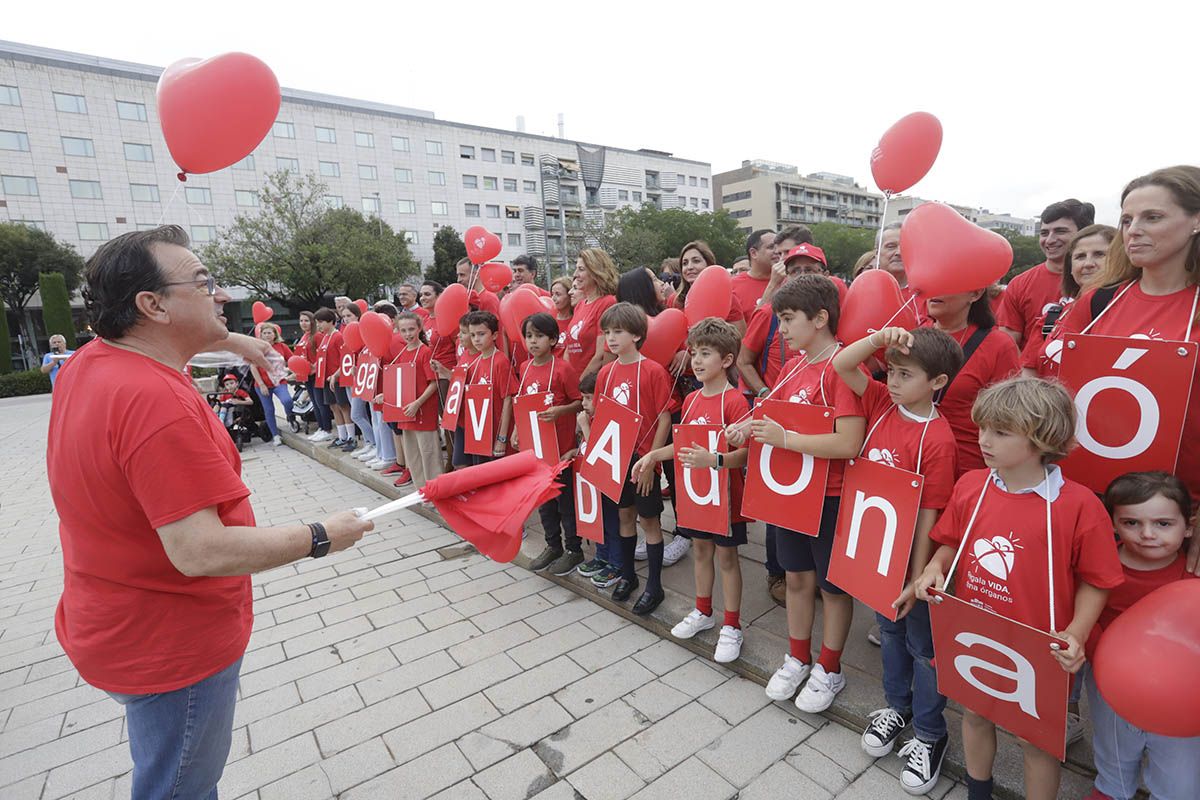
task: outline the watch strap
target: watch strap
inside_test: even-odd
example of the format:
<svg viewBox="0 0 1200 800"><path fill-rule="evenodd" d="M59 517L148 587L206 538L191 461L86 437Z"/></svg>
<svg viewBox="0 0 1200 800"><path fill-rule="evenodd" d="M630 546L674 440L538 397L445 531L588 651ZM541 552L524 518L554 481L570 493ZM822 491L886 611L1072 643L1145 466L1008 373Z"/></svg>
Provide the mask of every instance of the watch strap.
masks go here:
<svg viewBox="0 0 1200 800"><path fill-rule="evenodd" d="M331 544L324 526L320 523L307 523L312 536L312 544L309 557L314 558L320 558L326 555L329 551Z"/></svg>

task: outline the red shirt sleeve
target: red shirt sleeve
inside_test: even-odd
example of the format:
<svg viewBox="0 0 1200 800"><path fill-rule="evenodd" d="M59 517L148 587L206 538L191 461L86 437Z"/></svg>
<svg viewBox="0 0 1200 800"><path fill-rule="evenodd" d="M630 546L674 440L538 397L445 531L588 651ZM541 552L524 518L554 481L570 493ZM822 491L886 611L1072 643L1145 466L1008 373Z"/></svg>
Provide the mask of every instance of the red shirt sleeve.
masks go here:
<svg viewBox="0 0 1200 800"><path fill-rule="evenodd" d="M1025 282L1019 274L1010 282L1002 293L996 316L997 325L1024 334L1025 326L1021 305L1025 294Z"/></svg>
<svg viewBox="0 0 1200 800"><path fill-rule="evenodd" d="M885 385L872 379L868 380L866 389L860 398L861 405L868 424L868 430L885 413L889 411L892 405L890 395Z"/></svg>
<svg viewBox="0 0 1200 800"><path fill-rule="evenodd" d="M416 360L417 372L427 383L437 381L436 375L431 365L432 357L432 349L425 345L421 345L418 349Z"/></svg>
<svg viewBox="0 0 1200 800"><path fill-rule="evenodd" d="M827 387L832 395L834 414L835 420L845 417L865 417L863 406L859 398L840 376L831 368L826 375Z"/></svg>
<svg viewBox="0 0 1200 800"><path fill-rule="evenodd" d="M1070 488L1077 490L1081 505L1072 546L1073 570L1078 580L1102 589L1110 589L1120 585L1124 579L1123 571L1117 552L1113 531L1113 523L1102 503L1094 494L1078 485L1071 485Z"/></svg>
<svg viewBox="0 0 1200 800"><path fill-rule="evenodd" d="M957 466L957 445L949 426L944 423L940 428L939 435L928 436L922 449L921 468L920 472L924 479L920 508L940 510L945 509L950 500L955 483L954 478Z"/></svg>
<svg viewBox="0 0 1200 800"><path fill-rule="evenodd" d="M515 374L511 363L506 355L502 351L496 350L496 362L494 366L496 374L495 378L496 386L499 391L497 400L515 395L519 388L519 381Z"/></svg>
<svg viewBox="0 0 1200 800"><path fill-rule="evenodd" d="M769 308L759 308L749 318L746 331L741 346L757 355L761 355L769 329L772 312Z"/></svg>
<svg viewBox="0 0 1200 800"><path fill-rule="evenodd" d="M930 539L938 545L958 547L964 534L969 510L965 505L975 502L982 488L981 481L989 479L987 470L976 470L966 474L956 482L944 511L930 532Z"/></svg>

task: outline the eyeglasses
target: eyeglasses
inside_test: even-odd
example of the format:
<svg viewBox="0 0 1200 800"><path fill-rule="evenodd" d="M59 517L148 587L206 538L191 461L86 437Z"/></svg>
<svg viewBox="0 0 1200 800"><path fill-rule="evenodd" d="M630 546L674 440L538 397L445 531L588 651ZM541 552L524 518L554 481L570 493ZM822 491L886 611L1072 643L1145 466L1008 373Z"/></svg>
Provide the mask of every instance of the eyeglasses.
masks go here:
<svg viewBox="0 0 1200 800"><path fill-rule="evenodd" d="M215 277L210 275L206 278L199 278L187 281L173 282L164 283L163 286L186 285L198 286L205 285L208 296L215 296L216 290L216 282Z"/></svg>

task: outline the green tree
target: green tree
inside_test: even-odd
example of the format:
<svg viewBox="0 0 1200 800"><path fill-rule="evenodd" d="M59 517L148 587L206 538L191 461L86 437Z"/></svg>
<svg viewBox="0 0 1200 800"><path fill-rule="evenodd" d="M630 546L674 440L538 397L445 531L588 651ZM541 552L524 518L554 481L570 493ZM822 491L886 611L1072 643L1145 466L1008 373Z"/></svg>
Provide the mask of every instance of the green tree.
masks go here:
<svg viewBox="0 0 1200 800"><path fill-rule="evenodd" d="M820 222L811 226L815 244L824 250L830 272L848 279L858 258L865 252L875 248L876 229L847 226L831 222Z"/></svg>
<svg viewBox="0 0 1200 800"><path fill-rule="evenodd" d="M76 348L75 326L64 278L61 273L42 273L38 276L42 306L43 325L47 335L59 334L65 337L68 349Z"/></svg>
<svg viewBox="0 0 1200 800"><path fill-rule="evenodd" d="M260 194L260 210L255 216L237 216L231 226L220 231L216 242L206 247L201 255L222 283L246 287L260 297L276 301L292 309L311 308L330 293L361 297L379 295L379 286L392 287L404 277L419 271L403 236L377 217L367 218L353 208L330 209L324 199L328 188L311 174L299 178L285 171L269 174Z"/></svg>
<svg viewBox="0 0 1200 800"><path fill-rule="evenodd" d="M70 245L60 243L49 233L21 223L0 223L0 297L6 306L16 312L19 321L23 318L22 312L39 286L39 273L61 273L68 295L79 285L84 264L83 260ZM35 332L27 329L24 334L32 341L36 340Z"/></svg>
<svg viewBox="0 0 1200 800"><path fill-rule="evenodd" d="M8 323L6 305L2 299L0 299L0 375L7 374L12 372L12 355L11 336Z"/></svg>
<svg viewBox="0 0 1200 800"><path fill-rule="evenodd" d="M1013 264L1002 282L1006 283L1026 270L1043 262L1045 257L1040 247L1038 237L1024 236L1006 229L1001 229L996 232L1005 237L1013 247Z"/></svg>
<svg viewBox="0 0 1200 800"><path fill-rule="evenodd" d="M445 287L457 281L456 263L467 256L465 244L460 234L452 226L444 225L438 229L433 241L434 264L425 271L424 278L438 282Z"/></svg>
<svg viewBox="0 0 1200 800"><path fill-rule="evenodd" d="M678 256L682 247L689 241L702 240L708 243L720 264L728 266L744 254L745 236L739 229L737 221L724 210L702 214L680 209L661 210L646 202L639 209L625 208L607 215L603 224L594 224L584 229L582 240L591 241L611 255L619 268L624 271L640 266L648 266L657 269L663 259Z"/></svg>

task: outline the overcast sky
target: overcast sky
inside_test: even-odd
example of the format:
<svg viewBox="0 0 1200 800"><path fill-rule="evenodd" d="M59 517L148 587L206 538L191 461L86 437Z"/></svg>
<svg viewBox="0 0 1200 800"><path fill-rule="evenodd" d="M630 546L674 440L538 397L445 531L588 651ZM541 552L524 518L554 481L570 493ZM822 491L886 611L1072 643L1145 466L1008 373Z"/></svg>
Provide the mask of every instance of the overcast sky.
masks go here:
<svg viewBox="0 0 1200 800"><path fill-rule="evenodd" d="M62 0L6 3L0 38L160 66L182 58L242 49L268 62L284 86L431 110L441 119L512 129L521 114L530 132L555 135L559 111L565 114L567 138L629 148L647 147L710 163L715 174L755 158L795 164L800 170L845 173L870 186L869 155L881 132L905 113L923 109L941 118L945 136L938 162L911 194L1033 217L1049 202L1073 196L1096 203L1099 221L1115 222L1121 187L1130 179L1159 166L1200 162L1197 44L1200 4L1192 0L1053 4L1020 0L981 2L786 2L659 3L651 1L463 2L308 2Z"/></svg>

